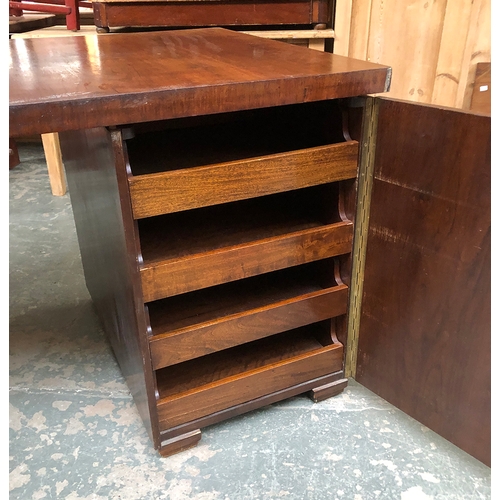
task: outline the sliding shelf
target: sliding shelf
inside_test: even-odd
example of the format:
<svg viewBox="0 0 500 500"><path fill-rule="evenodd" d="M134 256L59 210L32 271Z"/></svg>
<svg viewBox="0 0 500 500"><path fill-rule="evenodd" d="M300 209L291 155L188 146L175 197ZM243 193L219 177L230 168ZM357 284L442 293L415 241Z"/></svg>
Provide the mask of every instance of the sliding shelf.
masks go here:
<svg viewBox="0 0 500 500"><path fill-rule="evenodd" d="M185 120L177 123L177 127L161 130L143 131L139 126L126 143L131 174L129 181L134 218L138 219L277 193L356 177L358 150L358 141L345 141L342 134L341 121L334 119L340 113L337 102L332 101L324 108L315 103L229 114L212 117L208 123Z"/></svg>
<svg viewBox="0 0 500 500"><path fill-rule="evenodd" d="M320 189L283 194L268 197L145 219L139 222L139 231L143 263L140 271L144 300L148 302L297 265L349 253L352 247L353 225L351 221L339 219L334 187L325 186ZM330 192L333 209L323 210L323 198L318 194ZM315 195L319 196L308 205L306 195Z"/></svg>
<svg viewBox="0 0 500 500"><path fill-rule="evenodd" d="M317 147L249 159L140 176L129 178L133 214L136 219L245 199L322 184L354 178L357 171L358 141L351 141L343 143Z"/></svg>
<svg viewBox="0 0 500 500"><path fill-rule="evenodd" d="M197 291L150 303L148 307L152 335L149 339L153 369L158 369L278 333L345 314L347 309L347 286L334 280L334 261L330 260L317 262ZM325 276L330 277L327 284Z"/></svg>
<svg viewBox="0 0 500 500"><path fill-rule="evenodd" d="M160 429L164 430L252 400L338 371L342 369L343 349L342 344L328 340L330 326L328 321L289 331L162 369L157 371L158 400L157 405Z"/></svg>
<svg viewBox="0 0 500 500"><path fill-rule="evenodd" d="M132 175L138 177L144 175L232 161L345 142L342 120L342 111L338 101L332 100L260 109L135 124L124 129L124 137L126 142Z"/></svg>

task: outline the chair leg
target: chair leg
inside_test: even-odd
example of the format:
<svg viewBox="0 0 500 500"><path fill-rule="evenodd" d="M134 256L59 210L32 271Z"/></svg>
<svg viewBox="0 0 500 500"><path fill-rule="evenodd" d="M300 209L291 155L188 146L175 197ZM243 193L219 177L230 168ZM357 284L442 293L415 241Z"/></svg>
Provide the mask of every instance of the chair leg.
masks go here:
<svg viewBox="0 0 500 500"><path fill-rule="evenodd" d="M66 15L66 25L67 29L72 31L76 31L80 30L80 21L79 4L79 0L65 0L65 5L71 8L70 14Z"/></svg>
<svg viewBox="0 0 500 500"><path fill-rule="evenodd" d="M58 133L48 133L41 135L45 154L52 194L56 196L61 196L65 194L67 189L65 176L60 146Z"/></svg>

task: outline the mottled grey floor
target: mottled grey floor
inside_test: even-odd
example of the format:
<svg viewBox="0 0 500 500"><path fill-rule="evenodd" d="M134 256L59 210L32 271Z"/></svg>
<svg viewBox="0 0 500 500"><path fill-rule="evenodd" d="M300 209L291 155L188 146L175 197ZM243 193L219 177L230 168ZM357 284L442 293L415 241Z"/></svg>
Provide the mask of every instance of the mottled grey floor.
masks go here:
<svg viewBox="0 0 500 500"><path fill-rule="evenodd" d="M366 500L373 499L424 500L489 499L491 470L353 381L342 395L315 405L307 397L297 397L205 429L199 446L169 458L161 458L152 447L92 307L84 282L69 196L51 196L42 147L37 144L20 145L21 165L10 171L10 499L29 500L61 498L72 500L226 499L231 500L256 499Z"/></svg>

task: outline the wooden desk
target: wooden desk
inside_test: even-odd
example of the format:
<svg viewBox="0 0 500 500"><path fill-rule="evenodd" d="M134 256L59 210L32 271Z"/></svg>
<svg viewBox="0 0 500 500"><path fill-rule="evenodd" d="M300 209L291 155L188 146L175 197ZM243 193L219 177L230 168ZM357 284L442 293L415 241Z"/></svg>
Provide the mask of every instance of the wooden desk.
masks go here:
<svg viewBox="0 0 500 500"><path fill-rule="evenodd" d="M386 90L389 68L221 29L207 29L67 38L62 46L57 39L11 39L11 57L20 62L11 68L10 131L13 136L59 131L87 285L155 447L165 455L194 444L200 438L200 427L301 392L312 391L316 401L339 392L344 387L342 338L346 335L348 257L352 249L354 184L357 173L358 142L344 137L341 98Z"/></svg>
<svg viewBox="0 0 500 500"><path fill-rule="evenodd" d="M68 38L62 46L56 39L10 40L11 66L10 131L14 136L59 131L87 286L155 447L165 456L197 443L205 426L305 391L317 401L339 393L351 376L485 463L489 463L490 409L489 291L490 225L489 199L491 118L453 110L363 95L387 91L390 68L216 28L208 29Z"/></svg>

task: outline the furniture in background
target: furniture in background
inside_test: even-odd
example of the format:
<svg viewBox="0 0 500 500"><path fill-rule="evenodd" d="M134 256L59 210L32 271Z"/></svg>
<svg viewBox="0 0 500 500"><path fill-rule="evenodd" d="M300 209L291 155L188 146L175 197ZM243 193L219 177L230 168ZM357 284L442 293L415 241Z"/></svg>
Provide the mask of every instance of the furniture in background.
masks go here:
<svg viewBox="0 0 500 500"><path fill-rule="evenodd" d="M57 21L55 14L42 14L24 13L20 16L9 15L9 38L12 33L21 33L55 25Z"/></svg>
<svg viewBox="0 0 500 500"><path fill-rule="evenodd" d="M134 27L147 28L170 27L194 27L215 26L234 27L239 26L268 27L291 26L331 28L333 10L331 0L189 0L180 2L169 0L95 0L94 5L94 18L98 30L106 31L118 27Z"/></svg>
<svg viewBox="0 0 500 500"><path fill-rule="evenodd" d="M15 135L59 131L87 286L155 447L165 456L195 444L201 438L200 429L214 422L307 391L318 401L342 391L346 384L343 369L350 259L359 143L348 136L346 98L387 89L389 68L218 28L204 29L70 37L61 46L56 38L10 40L12 52L37 51L28 67L13 67L10 132ZM50 63L61 69L60 78L51 78L43 69ZM118 50L127 52L127 60L116 56ZM91 53L93 43L100 49Z"/></svg>
<svg viewBox="0 0 500 500"><path fill-rule="evenodd" d="M76 31L80 29L80 7L88 8L92 8L92 2L83 0L19 0L9 0L9 16L16 17L23 17L24 11L33 12L39 12L53 14L61 14L65 16L65 22L67 30Z"/></svg>

